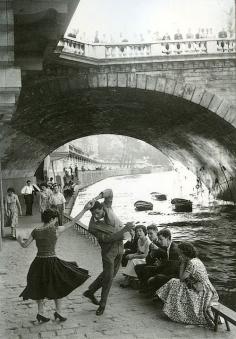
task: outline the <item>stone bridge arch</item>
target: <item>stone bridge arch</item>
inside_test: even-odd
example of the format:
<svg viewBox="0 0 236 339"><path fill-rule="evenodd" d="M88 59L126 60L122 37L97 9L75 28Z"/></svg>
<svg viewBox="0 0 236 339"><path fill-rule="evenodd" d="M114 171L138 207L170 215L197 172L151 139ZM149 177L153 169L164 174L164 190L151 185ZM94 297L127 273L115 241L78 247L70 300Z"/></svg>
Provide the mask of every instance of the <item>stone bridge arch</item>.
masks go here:
<svg viewBox="0 0 236 339"><path fill-rule="evenodd" d="M90 135L106 133L126 135L143 140L159 149L169 157L182 163L196 174L209 188L213 189L217 181L220 182L220 194L223 198L236 200L235 190L236 164L236 118L235 107L225 100L203 88L191 84L179 82L170 79L152 75L129 73L108 73L74 74L50 75L24 82L17 109L10 123L4 126L4 142L1 146L4 174L6 178L32 176L38 166L45 156L63 144L74 139Z"/></svg>

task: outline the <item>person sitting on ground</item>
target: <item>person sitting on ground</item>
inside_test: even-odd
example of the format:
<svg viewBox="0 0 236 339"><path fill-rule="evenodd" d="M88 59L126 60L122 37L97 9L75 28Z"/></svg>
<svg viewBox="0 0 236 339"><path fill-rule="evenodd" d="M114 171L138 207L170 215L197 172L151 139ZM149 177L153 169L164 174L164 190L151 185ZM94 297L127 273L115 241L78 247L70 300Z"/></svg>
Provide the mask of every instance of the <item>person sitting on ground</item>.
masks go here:
<svg viewBox="0 0 236 339"><path fill-rule="evenodd" d="M210 326L210 327L214 326L213 317L211 310L211 306L218 303L218 294L210 281L205 267L201 260L197 256L197 251L191 243L187 242L183 242L178 245L181 263L180 266L179 278L173 278L167 282L164 286L157 290L156 294L164 303L163 311L171 320L187 324L192 324Z"/></svg>
<svg viewBox="0 0 236 339"><path fill-rule="evenodd" d="M165 228L158 232L158 241L160 245L165 251L165 256L161 258L160 264L158 268L158 273L152 277L148 279L148 289L150 294L154 294L154 292L172 278L179 276L179 264L180 266L179 257L179 252L177 244L172 240L171 233L169 229ZM154 251L159 251L159 249L154 249Z"/></svg>
<svg viewBox="0 0 236 339"><path fill-rule="evenodd" d="M125 251L122 257L122 267L126 267L128 262L128 259L126 258L128 254L132 254L137 252L138 248L138 238L135 232L135 229L133 228L129 231L131 237L130 240L126 241L124 245L124 251Z"/></svg>
<svg viewBox="0 0 236 339"><path fill-rule="evenodd" d="M137 278L137 275L134 269L135 265L141 264L146 262L145 259L148 254L150 241L146 236L147 234L147 230L145 226L143 225L138 225L135 227L135 231L138 237L138 249L136 253L132 254L129 254L125 257L128 259L128 263L123 272L123 274L125 277L124 281L119 285L124 288L130 286L131 281L135 278Z"/></svg>
<svg viewBox="0 0 236 339"><path fill-rule="evenodd" d="M147 283L148 279L158 273L159 266L161 265L161 261L160 260L165 257L165 250L160 247L160 243L158 241L158 235L157 237L158 230L157 226L154 224L150 224L152 225L147 226L147 233L149 238L151 242L149 246L149 250L148 254L146 258L146 263L139 264L134 267L136 273L138 277L140 285L139 288L140 293L148 293L148 288Z"/></svg>

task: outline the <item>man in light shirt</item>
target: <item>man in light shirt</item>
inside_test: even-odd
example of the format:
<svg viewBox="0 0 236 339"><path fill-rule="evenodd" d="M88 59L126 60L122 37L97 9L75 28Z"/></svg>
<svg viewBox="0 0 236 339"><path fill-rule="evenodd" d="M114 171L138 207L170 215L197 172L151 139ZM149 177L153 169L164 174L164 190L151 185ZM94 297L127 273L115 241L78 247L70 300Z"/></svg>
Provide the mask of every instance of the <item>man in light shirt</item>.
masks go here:
<svg viewBox="0 0 236 339"><path fill-rule="evenodd" d="M26 208L26 216L32 216L33 197L33 195L35 191L35 189L39 191L39 187L38 189L37 185L32 185L30 180L27 180L26 185L22 188L21 193L24 197Z"/></svg>
<svg viewBox="0 0 236 339"><path fill-rule="evenodd" d="M58 225L61 226L62 226L63 222L63 215L65 211L65 203L66 201L64 196L59 190L59 188L57 184L54 184L53 187L53 192L50 197L49 202L51 207L55 207L57 209L58 213Z"/></svg>

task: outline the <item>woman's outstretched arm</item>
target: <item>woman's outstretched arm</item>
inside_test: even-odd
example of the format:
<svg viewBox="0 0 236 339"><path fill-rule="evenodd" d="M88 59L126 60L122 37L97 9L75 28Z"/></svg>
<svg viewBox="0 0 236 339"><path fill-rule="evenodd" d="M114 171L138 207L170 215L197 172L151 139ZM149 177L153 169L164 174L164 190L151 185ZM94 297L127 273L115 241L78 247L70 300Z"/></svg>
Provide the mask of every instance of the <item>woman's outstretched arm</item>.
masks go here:
<svg viewBox="0 0 236 339"><path fill-rule="evenodd" d="M21 236L19 235L17 238L17 240L21 247L25 248L29 246L32 242L34 240L31 234L27 240L23 240Z"/></svg>
<svg viewBox="0 0 236 339"><path fill-rule="evenodd" d="M64 226L59 226L58 229L58 234L59 234L65 231L71 227L78 221L82 218L85 213L92 207L93 204L90 200L84 207L78 215L70 221L63 225Z"/></svg>

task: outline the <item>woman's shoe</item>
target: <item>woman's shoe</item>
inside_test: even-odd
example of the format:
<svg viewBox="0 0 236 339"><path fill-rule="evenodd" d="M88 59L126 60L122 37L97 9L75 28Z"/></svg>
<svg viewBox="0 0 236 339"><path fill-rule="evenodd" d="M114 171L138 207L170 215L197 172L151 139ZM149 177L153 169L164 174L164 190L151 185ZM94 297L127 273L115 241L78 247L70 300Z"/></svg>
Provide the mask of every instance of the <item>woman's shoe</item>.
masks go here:
<svg viewBox="0 0 236 339"><path fill-rule="evenodd" d="M54 316L56 321L57 319L62 322L67 320L68 319L62 316L57 312L54 312Z"/></svg>
<svg viewBox="0 0 236 339"><path fill-rule="evenodd" d="M40 324L40 322L46 322L50 321L50 318L45 317L39 314L37 314L36 318Z"/></svg>

